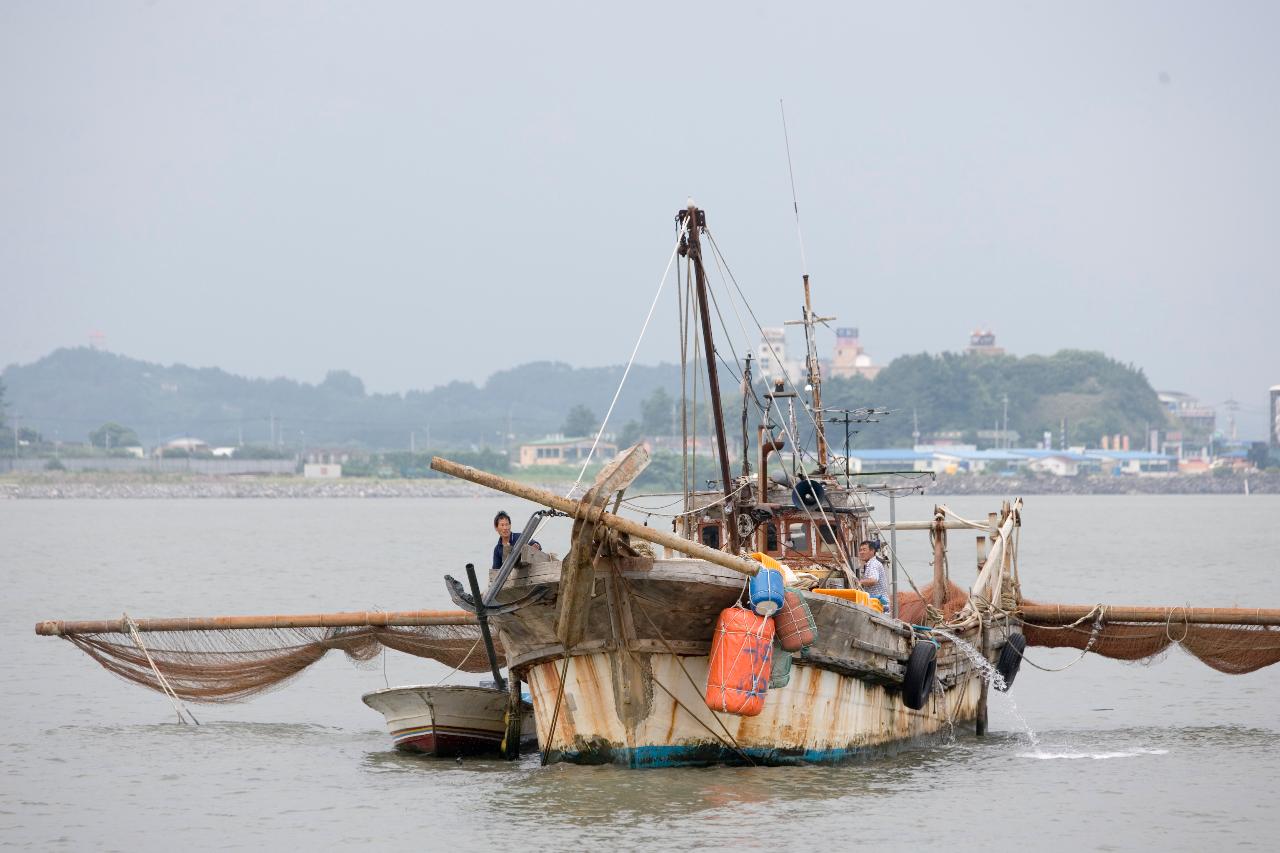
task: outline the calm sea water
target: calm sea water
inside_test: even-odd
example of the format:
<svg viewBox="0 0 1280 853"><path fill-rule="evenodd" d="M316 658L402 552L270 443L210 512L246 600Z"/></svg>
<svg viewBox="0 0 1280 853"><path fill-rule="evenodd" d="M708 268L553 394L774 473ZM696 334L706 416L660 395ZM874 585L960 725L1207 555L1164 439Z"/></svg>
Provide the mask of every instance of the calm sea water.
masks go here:
<svg viewBox="0 0 1280 853"><path fill-rule="evenodd" d="M1218 674L1176 649L1152 666L1124 664L1090 656L1058 674L1024 667L1009 697L992 694L992 735L979 741L971 732L888 759L839 768L765 768L629 771L607 767L539 766L535 755L516 763L440 761L402 756L392 750L380 716L360 703L361 693L391 684L432 683L447 674L445 667L393 653L373 669L357 669L335 653L282 690L236 706L192 706L203 726L178 726L165 698L117 680L63 640L33 636L39 619L286 612L376 608L450 607L439 577L488 560L493 512L531 509L519 501L489 498L404 500L11 501L0 503L0 622L6 653L0 661L0 845L44 850L333 849L356 845L386 850L602 847L608 849L807 849L823 845L965 849L1033 843L1037 850L1275 848L1280 824L1280 668L1237 677ZM1280 606L1280 497L1036 497L1024 512L1022 572L1025 593L1045 601ZM953 577L964 580L973 569L973 536L952 534ZM1028 656L1047 667L1068 665L1079 652L1033 649ZM932 498L900 501L899 518L926 518ZM994 500L968 497L950 502L962 514L984 515ZM539 536L552 549L564 550L567 525ZM918 537L912 549L923 577L927 544ZM1010 703L1040 738L1034 746Z"/></svg>

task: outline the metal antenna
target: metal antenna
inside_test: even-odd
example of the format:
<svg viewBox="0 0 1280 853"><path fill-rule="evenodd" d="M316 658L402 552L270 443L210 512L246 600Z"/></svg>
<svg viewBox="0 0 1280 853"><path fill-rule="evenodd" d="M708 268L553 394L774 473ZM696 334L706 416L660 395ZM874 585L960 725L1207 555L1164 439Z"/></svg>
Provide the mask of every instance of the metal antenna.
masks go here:
<svg viewBox="0 0 1280 853"><path fill-rule="evenodd" d="M802 266L802 275L807 276L807 264L800 221L792 161L789 143L789 136L785 116L785 109L781 98L779 103L784 133L784 142L786 150L788 169L793 200L793 207L797 230L797 234Z"/></svg>

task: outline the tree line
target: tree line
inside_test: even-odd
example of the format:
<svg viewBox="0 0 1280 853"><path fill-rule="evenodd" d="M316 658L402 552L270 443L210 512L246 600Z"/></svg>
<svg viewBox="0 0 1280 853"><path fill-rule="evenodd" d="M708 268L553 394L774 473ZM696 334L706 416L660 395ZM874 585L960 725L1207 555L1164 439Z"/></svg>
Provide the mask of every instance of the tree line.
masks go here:
<svg viewBox="0 0 1280 853"><path fill-rule="evenodd" d="M561 363L533 362L496 373L482 384L455 382L400 394L370 394L358 377L337 369L316 385L285 379L247 379L213 368L157 365L85 348L59 350L33 364L7 368L0 386L0 425L21 411L23 428L106 449L130 443L159 444L175 436L198 437L214 445L255 445L283 450L329 445L412 451L426 447L513 452L517 444L556 432L572 437L593 436L621 377L622 367L576 369ZM880 407L891 412L874 423L860 425L850 446L910 446L917 431L924 436L954 433L980 444L976 433L1003 426L1007 402L1008 427L1019 434L1018 444L1033 445L1047 431L1056 443L1064 418L1070 444L1096 444L1101 435L1128 434L1139 446L1148 427L1168 427L1167 416L1142 370L1094 352L1068 350L1049 356L922 354L898 357L874 378L829 378L823 385L823 406L833 409ZM645 437L681 434L679 369L673 365L636 366L607 429L623 447ZM722 393L731 436L740 436L741 391L727 375ZM706 402L700 402L699 434L710 435ZM832 445L844 443L842 429L829 426ZM748 420L751 435L760 418L753 401ZM758 383L752 397L761 399L765 389ZM811 442L812 428L801 432Z"/></svg>

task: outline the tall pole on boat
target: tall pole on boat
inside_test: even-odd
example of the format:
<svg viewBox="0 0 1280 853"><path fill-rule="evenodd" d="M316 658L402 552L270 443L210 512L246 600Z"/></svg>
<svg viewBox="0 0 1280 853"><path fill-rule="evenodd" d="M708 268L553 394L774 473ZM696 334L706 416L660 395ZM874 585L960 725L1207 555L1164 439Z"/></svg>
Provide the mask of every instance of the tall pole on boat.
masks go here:
<svg viewBox="0 0 1280 853"><path fill-rule="evenodd" d="M896 493L891 489L889 493L890 513L890 555L891 577L891 594L890 599L892 608L889 615L897 617L898 590L897 524L896 519Z"/></svg>
<svg viewBox="0 0 1280 853"><path fill-rule="evenodd" d="M815 319L811 305L811 297L809 276L806 271L803 275L803 282L805 298L804 317L807 351L808 381L810 388L813 407L819 469L825 470L827 463L827 448L824 425L821 416L821 380L813 329Z"/></svg>
<svg viewBox="0 0 1280 853"><path fill-rule="evenodd" d="M808 389L811 393L814 417L819 471L824 473L827 463L827 446L824 427L821 417L821 380L813 331L814 323L836 319L834 317L822 318L815 317L812 310L809 277L798 208L798 204L784 106L781 98L779 103L782 122L795 219L801 258L801 268L805 298L803 318L799 323L804 325L807 355L806 366Z"/></svg>
<svg viewBox="0 0 1280 853"><path fill-rule="evenodd" d="M505 680L502 676L489 626L484 599L480 590L474 564L468 562L465 567L476 610L476 614L492 675L497 689L505 691L507 687Z"/></svg>
<svg viewBox="0 0 1280 853"><path fill-rule="evenodd" d="M948 580L946 570L946 540L945 515L940 507L935 507L935 518L932 530L933 558L933 578L932 605L940 611L946 601Z"/></svg>
<svg viewBox="0 0 1280 853"><path fill-rule="evenodd" d="M730 472L723 412L712 331L705 273L702 261L700 241L700 228L705 227L705 214L691 200L680 216L686 228L686 241L684 249L693 263L701 326L704 345L723 491L726 498L724 506L727 539L731 553L737 553L739 540L733 494L734 489Z"/></svg>

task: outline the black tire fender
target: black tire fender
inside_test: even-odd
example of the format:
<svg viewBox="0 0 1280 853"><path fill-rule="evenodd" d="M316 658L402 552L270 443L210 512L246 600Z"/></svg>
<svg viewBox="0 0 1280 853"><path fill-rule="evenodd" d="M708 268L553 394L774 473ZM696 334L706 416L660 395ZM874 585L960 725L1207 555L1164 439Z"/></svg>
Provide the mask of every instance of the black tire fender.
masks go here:
<svg viewBox="0 0 1280 853"><path fill-rule="evenodd" d="M921 710L935 687L937 664L936 660L937 648L931 640L918 640L912 649L906 668L902 691L903 704L913 710Z"/></svg>
<svg viewBox="0 0 1280 853"><path fill-rule="evenodd" d="M996 666L996 670L1004 680L1004 688L998 688L1007 691L1012 685L1021 665L1026 644L1026 638L1021 634L1011 634L1002 648Z"/></svg>

